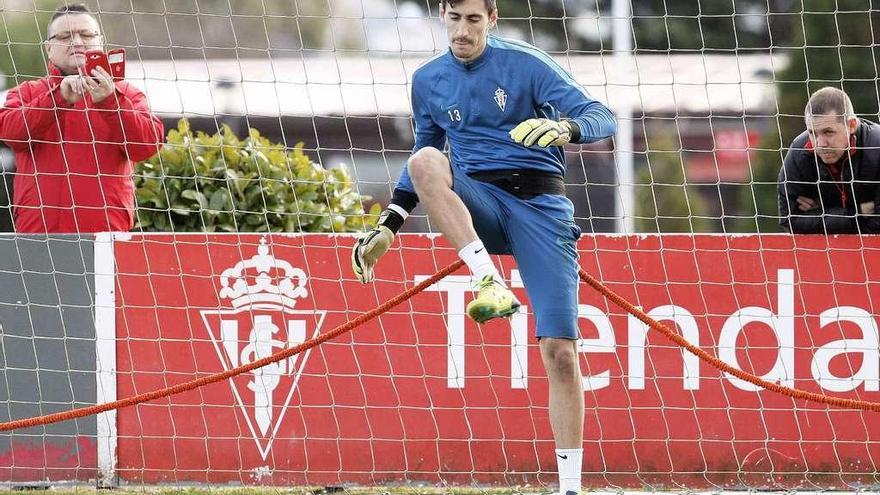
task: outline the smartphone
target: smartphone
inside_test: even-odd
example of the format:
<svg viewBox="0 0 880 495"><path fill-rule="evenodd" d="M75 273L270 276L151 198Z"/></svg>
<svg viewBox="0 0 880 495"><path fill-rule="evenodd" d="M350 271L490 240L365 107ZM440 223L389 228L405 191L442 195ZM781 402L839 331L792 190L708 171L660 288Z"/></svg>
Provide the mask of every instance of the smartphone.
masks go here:
<svg viewBox="0 0 880 495"><path fill-rule="evenodd" d="M90 50L86 52L86 62L84 70L85 75L91 76L93 70L98 67L101 67L116 80L122 80L125 76L125 50L121 48L111 50L106 53L101 50Z"/></svg>
<svg viewBox="0 0 880 495"><path fill-rule="evenodd" d="M108 74L112 74L107 55L101 50L89 50L85 53L86 61L84 71L84 75L91 76L94 69L101 66Z"/></svg>
<svg viewBox="0 0 880 495"><path fill-rule="evenodd" d="M110 73L114 78L114 80L123 80L125 77L126 56L124 48L117 48L107 52L107 57L110 68Z"/></svg>

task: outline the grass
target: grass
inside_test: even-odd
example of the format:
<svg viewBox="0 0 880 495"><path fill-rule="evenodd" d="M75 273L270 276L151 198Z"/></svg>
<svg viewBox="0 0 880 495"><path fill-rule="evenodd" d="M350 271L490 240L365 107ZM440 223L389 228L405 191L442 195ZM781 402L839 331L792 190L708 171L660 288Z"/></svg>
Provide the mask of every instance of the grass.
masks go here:
<svg viewBox="0 0 880 495"><path fill-rule="evenodd" d="M300 487L293 488L275 487L152 487L143 486L115 488L111 490L86 487L54 487L43 485L36 485L12 489L0 489L0 495L94 495L135 495L139 494L148 495L335 495L445 495L449 494L462 495L519 495L527 493L546 493L551 490L540 491L534 488L524 491L520 489L512 488L418 487L405 486L385 487Z"/></svg>

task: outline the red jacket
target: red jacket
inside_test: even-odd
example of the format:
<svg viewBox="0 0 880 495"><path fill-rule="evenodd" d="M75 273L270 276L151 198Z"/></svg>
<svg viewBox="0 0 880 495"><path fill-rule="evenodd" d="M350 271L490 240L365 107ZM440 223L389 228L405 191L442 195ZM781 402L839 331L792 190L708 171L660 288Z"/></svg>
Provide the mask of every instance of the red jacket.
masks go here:
<svg viewBox="0 0 880 495"><path fill-rule="evenodd" d="M87 96L72 106L60 94L61 73L52 67L48 77L23 83L8 92L5 104L0 113L0 139L15 152L16 170L12 205L16 231L20 233L81 233L105 231L129 231L133 226L135 202L134 189L131 177L134 162L144 160L157 153L163 140L164 129L160 120L151 114L144 94L127 82L117 82L115 94L96 104Z"/></svg>

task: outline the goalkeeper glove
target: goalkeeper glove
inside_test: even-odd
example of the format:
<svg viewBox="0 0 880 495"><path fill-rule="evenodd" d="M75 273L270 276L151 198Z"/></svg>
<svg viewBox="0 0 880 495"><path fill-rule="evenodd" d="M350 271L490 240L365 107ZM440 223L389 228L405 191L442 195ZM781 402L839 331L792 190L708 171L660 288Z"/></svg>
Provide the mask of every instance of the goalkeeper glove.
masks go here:
<svg viewBox="0 0 880 495"><path fill-rule="evenodd" d="M558 122L554 120L542 118L535 118L524 121L509 132L510 136L514 141L527 147L531 147L535 144L543 148L550 146L562 146L572 141L573 135L580 130L574 128L573 124L569 121L562 121Z"/></svg>
<svg viewBox="0 0 880 495"><path fill-rule="evenodd" d="M380 216L377 227L358 239L352 250L352 268L358 280L364 283L372 282L374 278L373 269L377 262L387 251L393 242L396 232L402 225L404 218L394 210L386 209Z"/></svg>

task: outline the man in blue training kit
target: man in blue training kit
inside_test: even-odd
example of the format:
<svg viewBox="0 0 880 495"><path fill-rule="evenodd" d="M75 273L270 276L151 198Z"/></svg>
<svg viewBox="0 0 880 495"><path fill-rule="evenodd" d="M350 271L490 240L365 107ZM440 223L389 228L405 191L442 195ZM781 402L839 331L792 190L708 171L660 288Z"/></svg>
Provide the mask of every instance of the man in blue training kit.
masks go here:
<svg viewBox="0 0 880 495"><path fill-rule="evenodd" d="M549 383L549 413L555 439L561 495L581 489L584 395L577 351L578 271L576 244L580 231L573 221L573 204L565 197L563 144L593 142L614 135L617 126L611 111L593 99L569 75L545 53L525 43L501 39L487 34L499 18L495 0L441 0L440 14L447 28L450 50L431 58L413 74L412 106L416 126L414 150L377 228L358 240L352 252L353 270L362 282L372 281L374 264L386 252L409 213L421 200L431 221L458 251L477 280L478 295L467 307L468 315L479 323L514 314L520 304L505 284L488 254L513 254L536 316L537 335ZM448 140L449 158L441 151Z"/></svg>

